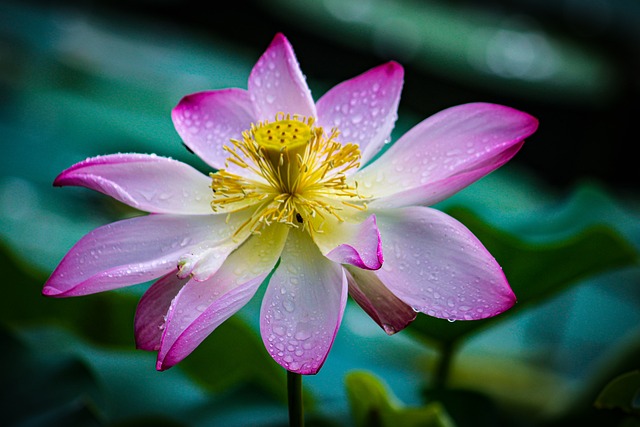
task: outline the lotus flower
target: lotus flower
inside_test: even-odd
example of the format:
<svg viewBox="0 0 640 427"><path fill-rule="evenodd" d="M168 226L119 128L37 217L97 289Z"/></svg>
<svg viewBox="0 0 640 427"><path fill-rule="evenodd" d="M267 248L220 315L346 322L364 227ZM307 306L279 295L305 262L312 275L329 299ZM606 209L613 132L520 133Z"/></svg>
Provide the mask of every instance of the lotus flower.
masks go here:
<svg viewBox="0 0 640 427"><path fill-rule="evenodd" d="M403 84L403 67L392 61L337 85L315 103L290 44L282 34L277 35L250 73L247 90L234 88L196 93L183 98L171 113L175 127L187 147L202 158L215 171L208 176L181 162L156 155L118 154L90 158L71 167L56 177L55 186L76 185L99 191L150 215L115 222L92 231L71 248L43 287L44 295L62 297L91 294L157 279L140 300L134 320L137 347L157 352L157 370L168 369L189 355L214 329L245 305L270 275L261 305L260 330L267 352L285 369L300 374L316 374L324 363L340 325L349 294L389 335L405 328L419 312L446 319L471 320L495 316L511 307L516 299L499 265L473 234L457 220L429 206L448 197L509 161L538 126L535 118L508 107L484 103L460 105L438 113L413 127L376 160L372 160L390 138Z"/></svg>

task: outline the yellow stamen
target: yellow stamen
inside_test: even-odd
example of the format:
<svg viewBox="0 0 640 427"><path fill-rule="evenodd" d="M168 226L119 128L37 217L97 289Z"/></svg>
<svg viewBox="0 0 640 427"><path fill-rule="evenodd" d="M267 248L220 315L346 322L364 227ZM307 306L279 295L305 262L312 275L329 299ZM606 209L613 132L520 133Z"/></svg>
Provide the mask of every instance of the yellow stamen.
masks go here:
<svg viewBox="0 0 640 427"><path fill-rule="evenodd" d="M231 145L223 147L229 153L227 168L232 164L241 168L240 175L224 170L211 174L213 195L211 206L214 212L232 212L249 208L255 209L255 213L238 231L249 227L252 233L259 233L262 228L275 222L284 223L293 227L302 227L310 232L320 232L326 214L332 216L339 221L344 221L343 211L352 209L366 210L365 197L359 194L356 181L348 184L345 173L360 166L360 151L356 144L342 144L336 141L339 132L335 129L327 136L321 127L314 126L313 118L293 117L279 113L273 123L261 122L244 132L241 140L231 140Z"/></svg>

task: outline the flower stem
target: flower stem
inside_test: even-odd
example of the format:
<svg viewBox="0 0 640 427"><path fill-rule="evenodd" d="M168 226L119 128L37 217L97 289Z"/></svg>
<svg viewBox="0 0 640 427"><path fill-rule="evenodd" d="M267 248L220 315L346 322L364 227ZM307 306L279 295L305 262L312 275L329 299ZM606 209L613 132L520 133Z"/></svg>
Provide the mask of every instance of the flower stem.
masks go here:
<svg viewBox="0 0 640 427"><path fill-rule="evenodd" d="M293 372L287 371L287 384L288 396L289 418L289 427L304 427L304 420L302 398L302 375Z"/></svg>
<svg viewBox="0 0 640 427"><path fill-rule="evenodd" d="M447 384L448 377L450 372L452 360L454 355L454 345L448 342L444 342L441 351L440 360L437 367L435 374L434 384L434 388L439 389L445 389Z"/></svg>

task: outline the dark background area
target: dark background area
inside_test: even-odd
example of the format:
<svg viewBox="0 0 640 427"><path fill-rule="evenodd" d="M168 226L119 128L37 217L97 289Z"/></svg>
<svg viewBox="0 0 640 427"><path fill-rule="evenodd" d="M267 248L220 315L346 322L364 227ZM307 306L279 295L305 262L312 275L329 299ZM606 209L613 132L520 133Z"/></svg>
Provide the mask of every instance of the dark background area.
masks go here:
<svg viewBox="0 0 640 427"><path fill-rule="evenodd" d="M358 48L327 36L335 30L330 26L318 31L290 10L262 1L233 1L225 3L165 0L161 1L65 1L56 3L54 7L75 9L98 16L108 14L153 22L156 27L170 26L217 40L224 39L254 51L257 59L276 32L283 32L293 44L303 69L315 79L336 83L361 72L386 60L398 59L406 69L405 84L400 109L410 109L419 117L425 117L452 105L476 101L497 102L521 109L539 118L541 124L539 130L515 159L514 164L524 165L540 178L561 190L585 179L595 179L621 190L635 190L637 186L637 128L640 81L640 3L620 1L493 1L477 2L467 1L443 2L463 9L472 7L506 15L525 16L536 23L547 33L583 48L587 54L602 56L614 72L612 89L591 98L564 99L560 96L536 97L503 88L499 82L489 85L481 85L474 79L448 78L440 73L431 72L413 61L404 61L390 52L379 53L366 44ZM36 5L52 7L52 2L30 2Z"/></svg>

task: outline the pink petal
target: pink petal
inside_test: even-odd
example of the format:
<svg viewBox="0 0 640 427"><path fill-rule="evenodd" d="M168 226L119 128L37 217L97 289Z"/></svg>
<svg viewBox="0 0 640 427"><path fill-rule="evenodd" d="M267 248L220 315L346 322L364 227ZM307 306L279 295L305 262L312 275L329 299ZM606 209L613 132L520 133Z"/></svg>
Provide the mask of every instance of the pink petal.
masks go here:
<svg viewBox="0 0 640 427"><path fill-rule="evenodd" d="M164 329L165 321L165 317L169 309L171 302L189 279L178 279L175 269L157 281L147 290L141 299L137 307L134 324L136 347L144 350L155 351L160 348L161 337Z"/></svg>
<svg viewBox="0 0 640 427"><path fill-rule="evenodd" d="M262 337L269 354L285 369L302 374L316 374L323 364L332 345L340 324L346 303L348 288L345 273L340 265L332 262L323 256L306 232L292 229L282 254L280 263L271 279L262 303L260 328Z"/></svg>
<svg viewBox="0 0 640 427"><path fill-rule="evenodd" d="M339 222L335 218L329 217L321 219L323 223L322 232L314 233L313 238L323 254L332 261L342 264L350 264L363 269L375 270L381 268L383 261L383 256L380 235L376 223L375 215L371 215L361 223Z"/></svg>
<svg viewBox="0 0 640 427"><path fill-rule="evenodd" d="M536 119L523 112L499 105L479 103L456 106L440 112L418 124L403 136L378 159L355 175L363 194L368 192L378 199L370 203L371 207L387 208L419 204L430 205L440 201L501 166L516 154L525 139L536 130L538 123Z"/></svg>
<svg viewBox="0 0 640 427"><path fill-rule="evenodd" d="M316 117L316 110L314 102L304 76L301 71L292 47L283 34L277 34L268 48L255 65L249 77L248 89L255 106L258 119L273 121L277 113L294 114L307 117Z"/></svg>
<svg viewBox="0 0 640 427"><path fill-rule="evenodd" d="M178 161L154 155L134 154L115 154L91 158L72 166L61 173L54 181L54 185L59 186L73 185L86 187L98 191L139 210L156 213L183 214L212 214L210 203L212 198L211 179L190 166Z"/></svg>
<svg viewBox="0 0 640 427"><path fill-rule="evenodd" d="M455 219L434 209L423 207L410 207L382 213L378 211L378 220L386 257L383 267L375 273L380 279L396 296L416 310L435 317L459 320L471 320L492 317L508 309L515 303L516 299L498 263L471 232Z"/></svg>
<svg viewBox="0 0 640 427"><path fill-rule="evenodd" d="M339 129L340 133L338 140L344 143L352 142L359 144L362 156L361 163L365 164L381 149L385 142L389 139L396 120L399 101L403 84L404 69L396 62L389 62L335 86L320 99L317 104L319 123L328 133L333 127Z"/></svg>
<svg viewBox="0 0 640 427"><path fill-rule="evenodd" d="M253 236L228 257L220 269L206 281L200 282L192 279L182 288L172 303L168 312L157 361L157 370L164 370L170 368L190 354L212 331L246 304L276 264L287 236L288 226L274 224L257 235Z"/></svg>
<svg viewBox="0 0 640 427"><path fill-rule="evenodd" d="M140 283L157 278L175 269L177 261L181 255L206 241L233 231L225 223L226 215L192 216L149 215L112 223L94 230L85 236L67 253L45 284L43 291L44 295L60 297L75 296L95 293Z"/></svg>
<svg viewBox="0 0 640 427"><path fill-rule="evenodd" d="M196 154L215 169L226 169L225 161L229 157L227 152L223 150L223 146L229 143L231 139L242 139L242 132L250 128L250 124L256 121L253 106L247 91L233 88L223 90L200 92L184 97L172 111L172 116L175 128L185 144ZM230 163L229 168L234 169L235 165Z"/></svg>
<svg viewBox="0 0 640 427"><path fill-rule="evenodd" d="M403 302L390 291L387 288L373 272L355 268L348 268L348 272L347 277L349 285L349 294L389 336L402 330L415 319L416 313L412 308Z"/></svg>

